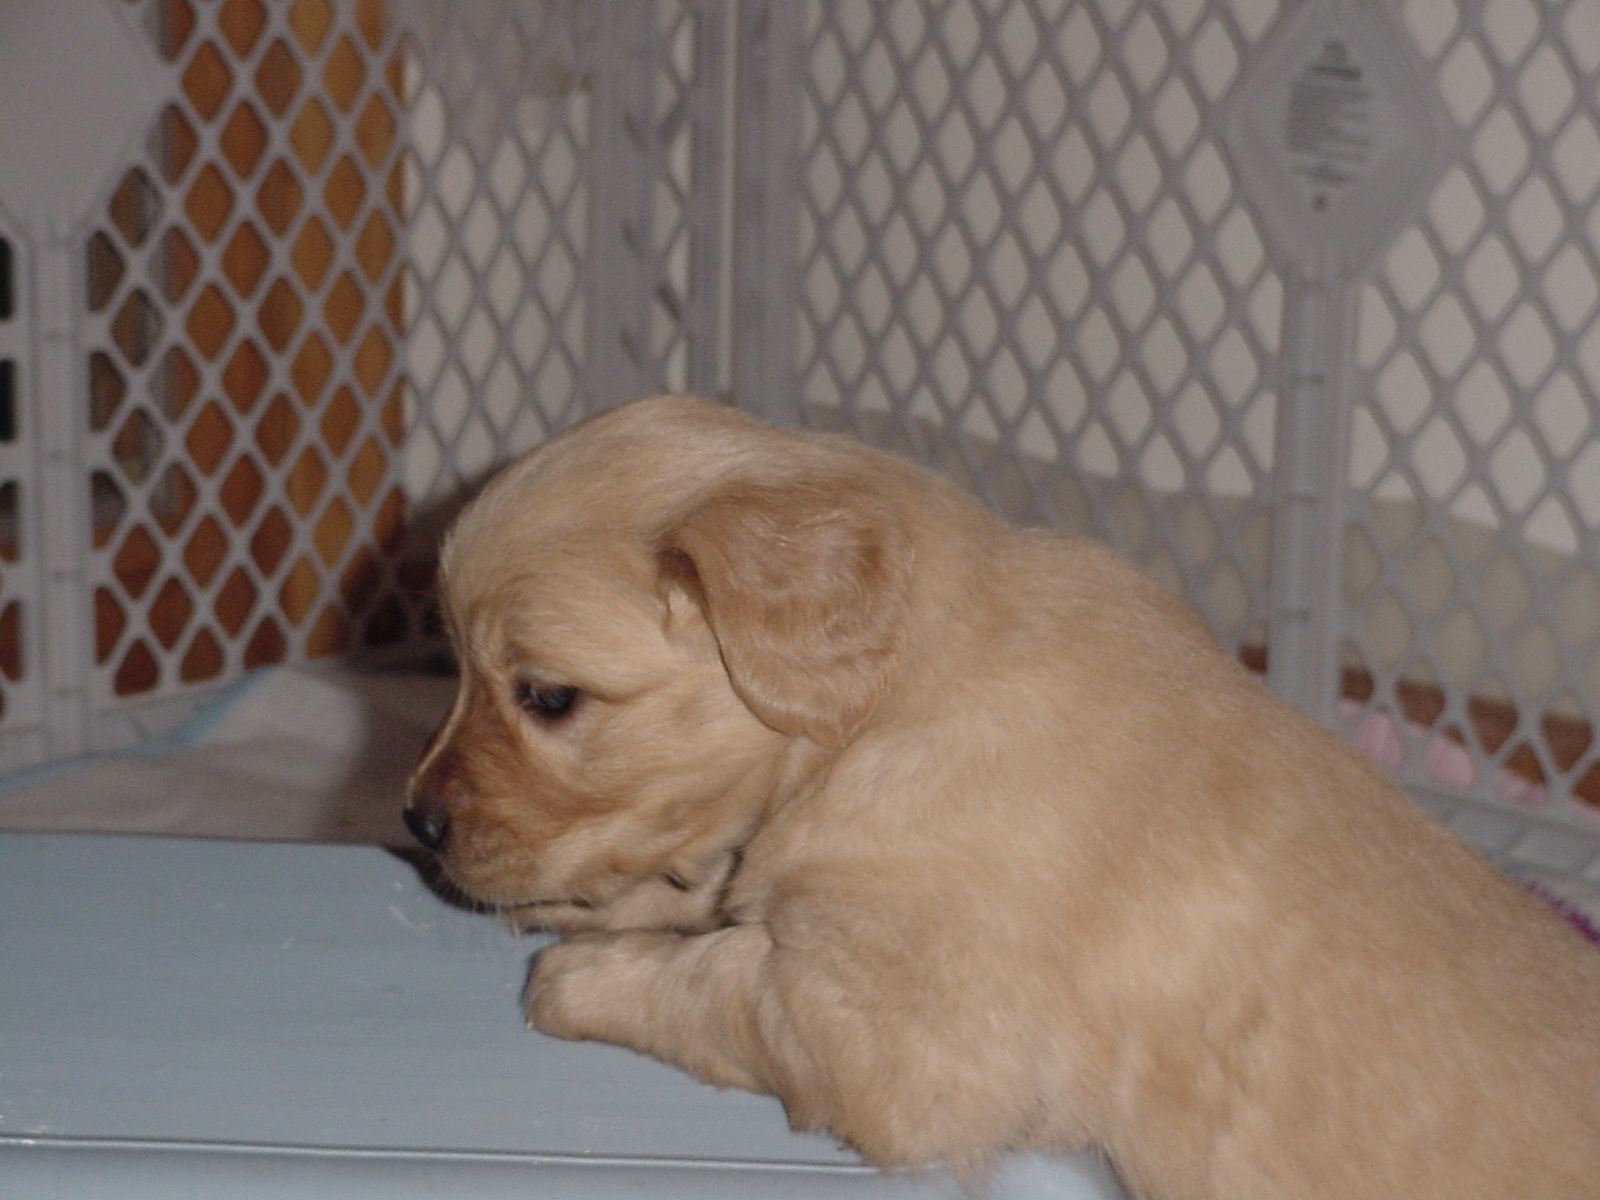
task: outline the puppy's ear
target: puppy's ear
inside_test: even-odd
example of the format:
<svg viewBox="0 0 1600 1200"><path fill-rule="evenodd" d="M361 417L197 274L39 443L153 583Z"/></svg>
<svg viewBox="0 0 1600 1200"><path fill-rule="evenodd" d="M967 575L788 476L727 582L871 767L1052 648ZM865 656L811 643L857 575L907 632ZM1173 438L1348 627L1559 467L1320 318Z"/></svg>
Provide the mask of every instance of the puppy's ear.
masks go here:
<svg viewBox="0 0 1600 1200"><path fill-rule="evenodd" d="M669 529L663 542L663 567L697 592L735 690L757 717L779 732L804 735L828 747L846 744L869 716L896 669L905 636L913 551L895 507L871 488L842 477L777 482L731 481L720 486Z"/></svg>

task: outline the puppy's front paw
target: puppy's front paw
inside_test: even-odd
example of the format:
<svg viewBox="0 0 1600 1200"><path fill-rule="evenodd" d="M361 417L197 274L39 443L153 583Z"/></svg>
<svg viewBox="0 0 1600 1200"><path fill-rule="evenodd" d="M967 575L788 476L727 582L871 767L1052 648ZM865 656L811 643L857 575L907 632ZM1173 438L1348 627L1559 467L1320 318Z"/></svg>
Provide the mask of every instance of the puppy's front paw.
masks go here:
<svg viewBox="0 0 1600 1200"><path fill-rule="evenodd" d="M541 950L534 958L522 996L523 1009L528 1027L557 1037L580 1039L587 1036L578 1018L584 1009L583 994L587 989L585 976L592 974L597 960L603 957L611 938L603 934L572 935Z"/></svg>
<svg viewBox="0 0 1600 1200"><path fill-rule="evenodd" d="M674 935L631 931L619 933L588 933L571 935L536 954L522 998L527 1025L554 1036L570 1039L613 1039L616 1034L607 1015L636 982L653 945Z"/></svg>

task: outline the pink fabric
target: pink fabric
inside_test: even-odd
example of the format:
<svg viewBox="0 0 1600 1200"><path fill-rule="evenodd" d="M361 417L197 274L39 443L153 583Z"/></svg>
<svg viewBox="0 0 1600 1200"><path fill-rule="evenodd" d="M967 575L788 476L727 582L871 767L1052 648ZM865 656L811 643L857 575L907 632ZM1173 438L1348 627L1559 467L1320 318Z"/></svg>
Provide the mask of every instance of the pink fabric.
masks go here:
<svg viewBox="0 0 1600 1200"><path fill-rule="evenodd" d="M1477 769L1469 750L1449 738L1408 721L1404 726L1404 741L1401 726L1390 714L1375 710L1365 710L1357 701L1341 700L1340 715L1346 726L1354 726L1351 741L1377 763L1389 770L1399 770L1406 762L1406 740L1428 739L1423 758L1423 770L1429 778L1455 790L1468 788L1477 782ZM1500 798L1528 804L1539 804L1548 801L1548 788L1500 768L1495 775L1495 789Z"/></svg>

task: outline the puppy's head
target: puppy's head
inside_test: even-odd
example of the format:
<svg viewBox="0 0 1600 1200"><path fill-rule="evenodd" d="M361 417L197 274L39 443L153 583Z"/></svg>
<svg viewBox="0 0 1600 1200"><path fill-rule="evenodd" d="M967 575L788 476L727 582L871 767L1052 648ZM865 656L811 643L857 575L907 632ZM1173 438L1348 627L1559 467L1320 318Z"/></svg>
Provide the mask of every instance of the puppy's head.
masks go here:
<svg viewBox="0 0 1600 1200"><path fill-rule="evenodd" d="M553 439L499 476L459 519L442 553L441 600L462 673L456 702L413 775L406 821L464 891L529 923L560 929L713 925L722 888L743 842L804 767L852 740L891 685L904 639L912 555L900 514L865 458L847 449L776 430L704 402L669 396L626 406Z"/></svg>

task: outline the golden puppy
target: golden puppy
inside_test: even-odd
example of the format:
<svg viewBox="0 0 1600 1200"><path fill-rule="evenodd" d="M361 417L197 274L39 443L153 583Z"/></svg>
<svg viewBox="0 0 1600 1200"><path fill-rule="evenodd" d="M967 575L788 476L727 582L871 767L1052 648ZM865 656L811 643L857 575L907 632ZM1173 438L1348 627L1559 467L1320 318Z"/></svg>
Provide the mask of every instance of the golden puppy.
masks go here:
<svg viewBox="0 0 1600 1200"><path fill-rule="evenodd" d="M1008 1148L1104 1147L1135 1195L1163 1200L1576 1200L1600 1197L1600 954L1429 818L1358 754L1283 703L1229 659L1185 607L1109 550L1091 542L1010 528L933 474L845 440L778 430L700 400L663 396L613 410L552 440L500 475L462 516L443 553L443 602L464 675L455 706L415 774L407 820L463 889L528 924L578 932L538 954L525 995L529 1022L556 1036L615 1041L680 1065L712 1083L776 1093L797 1127L828 1129L886 1168L940 1163L970 1174Z"/></svg>

